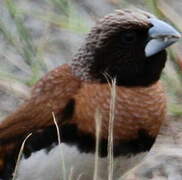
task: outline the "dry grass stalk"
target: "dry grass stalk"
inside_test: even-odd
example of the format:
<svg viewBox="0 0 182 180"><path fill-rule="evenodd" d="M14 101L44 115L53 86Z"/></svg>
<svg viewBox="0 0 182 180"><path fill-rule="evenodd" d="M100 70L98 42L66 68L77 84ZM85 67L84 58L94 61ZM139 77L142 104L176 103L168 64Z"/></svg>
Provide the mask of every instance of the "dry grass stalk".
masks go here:
<svg viewBox="0 0 182 180"><path fill-rule="evenodd" d="M102 118L101 114L97 108L95 115L96 132L96 149L95 154L94 169L94 173L93 180L97 180L98 176L99 164L99 148L100 134L101 128Z"/></svg>
<svg viewBox="0 0 182 180"><path fill-rule="evenodd" d="M112 180L113 178L113 168L114 164L113 159L113 133L114 123L115 109L116 93L116 79L112 79L111 81L111 85L109 82L109 86L111 91L110 110L109 119L109 127L108 144L108 180Z"/></svg>
<svg viewBox="0 0 182 180"><path fill-rule="evenodd" d="M33 134L31 133L28 135L27 135L22 144L19 152L16 164L12 179L12 180L16 180L19 166L20 164L21 158L23 154L23 150L26 142L28 138Z"/></svg>
<svg viewBox="0 0 182 180"><path fill-rule="evenodd" d="M60 130L57 122L56 119L54 112L52 112L53 120L56 127L58 140L58 145L60 146L61 145ZM62 164L63 178L63 180L66 180L66 170L64 156L63 152L61 149L61 154Z"/></svg>
<svg viewBox="0 0 182 180"><path fill-rule="evenodd" d="M72 167L71 167L69 175L68 180L73 180L73 172L74 168Z"/></svg>

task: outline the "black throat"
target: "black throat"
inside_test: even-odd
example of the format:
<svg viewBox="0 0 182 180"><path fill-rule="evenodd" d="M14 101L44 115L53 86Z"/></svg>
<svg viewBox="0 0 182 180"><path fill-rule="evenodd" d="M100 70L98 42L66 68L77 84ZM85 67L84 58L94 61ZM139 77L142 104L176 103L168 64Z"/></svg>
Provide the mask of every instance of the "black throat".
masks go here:
<svg viewBox="0 0 182 180"><path fill-rule="evenodd" d="M141 86L146 87L151 85L159 80L163 69L165 66L167 55L165 49L157 54L143 60L137 60L135 63L134 61L126 62L124 65L120 63L120 61L116 59L116 62L113 62L112 66L109 66L107 62L112 61L108 59L107 53L101 57L96 57L94 58L104 59L104 63L103 61L99 63L97 62L99 61L95 61L96 63L92 65L91 71L90 73L95 79L99 79L101 83L107 83L107 78L106 80L105 73L106 75L107 73L110 78L116 78L117 82L115 83L120 86L132 87Z"/></svg>

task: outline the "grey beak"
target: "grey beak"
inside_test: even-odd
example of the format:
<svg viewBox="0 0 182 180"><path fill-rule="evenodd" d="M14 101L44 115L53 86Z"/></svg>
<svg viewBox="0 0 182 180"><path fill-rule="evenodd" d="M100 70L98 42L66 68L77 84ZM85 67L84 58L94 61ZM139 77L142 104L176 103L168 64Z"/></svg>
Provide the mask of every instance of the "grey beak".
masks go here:
<svg viewBox="0 0 182 180"><path fill-rule="evenodd" d="M149 57L157 53L171 45L177 41L181 36L179 32L174 28L170 25L156 18L149 18L150 22L153 26L150 28L148 33L149 35L149 39L150 39L145 48L145 53L146 57Z"/></svg>

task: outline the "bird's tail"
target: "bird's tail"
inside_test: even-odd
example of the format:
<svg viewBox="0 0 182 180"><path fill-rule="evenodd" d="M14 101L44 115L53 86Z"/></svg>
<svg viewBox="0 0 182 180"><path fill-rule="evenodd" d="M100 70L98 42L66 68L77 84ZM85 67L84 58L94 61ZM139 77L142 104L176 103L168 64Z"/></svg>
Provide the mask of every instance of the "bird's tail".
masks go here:
<svg viewBox="0 0 182 180"><path fill-rule="evenodd" d="M18 110L17 112L13 113L0 123L0 180L10 180L12 177L19 151L23 140L26 134L25 129L26 128L23 120L24 119L22 115Z"/></svg>
<svg viewBox="0 0 182 180"><path fill-rule="evenodd" d="M1 146L0 147L0 179L4 180L8 180L12 179L14 168L16 164L16 161L18 156L19 146L18 147L16 143L11 143Z"/></svg>

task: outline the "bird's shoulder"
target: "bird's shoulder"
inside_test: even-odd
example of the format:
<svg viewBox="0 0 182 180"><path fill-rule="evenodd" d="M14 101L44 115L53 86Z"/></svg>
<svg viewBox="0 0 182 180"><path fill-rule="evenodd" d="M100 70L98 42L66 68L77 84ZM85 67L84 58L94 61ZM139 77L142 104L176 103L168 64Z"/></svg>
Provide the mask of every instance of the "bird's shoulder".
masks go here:
<svg viewBox="0 0 182 180"><path fill-rule="evenodd" d="M31 98L43 95L51 95L58 96L62 95L65 96L65 95L74 91L80 87L80 80L73 75L71 67L69 64L64 64L56 68L49 72L38 81L33 87L31 93Z"/></svg>

